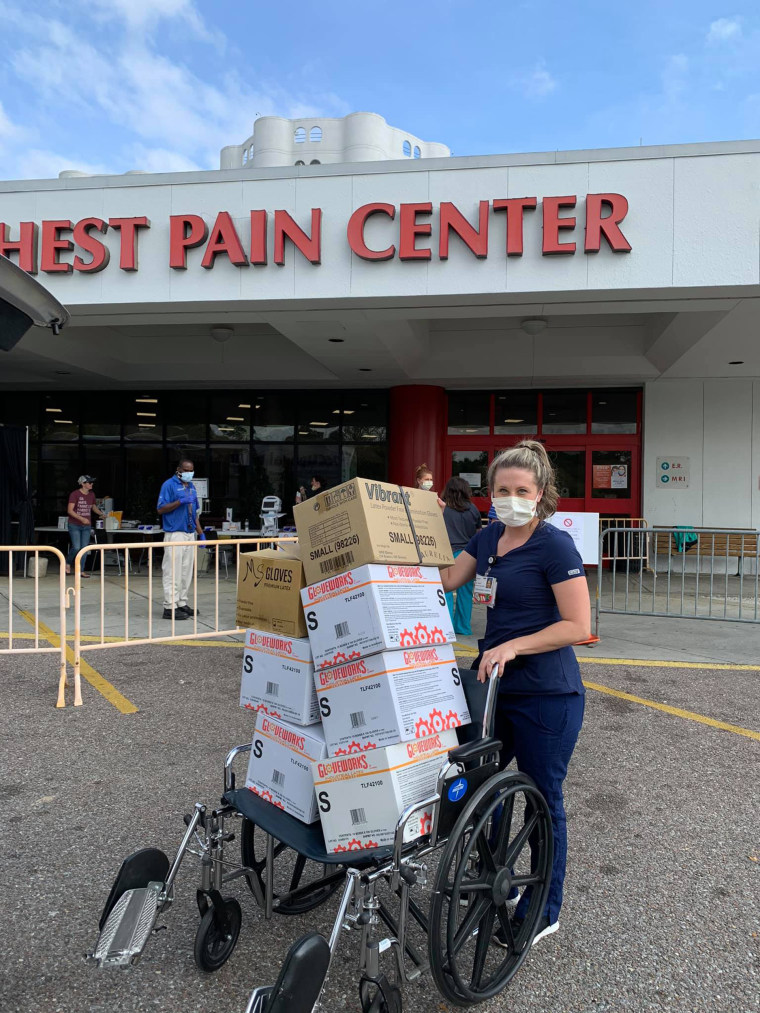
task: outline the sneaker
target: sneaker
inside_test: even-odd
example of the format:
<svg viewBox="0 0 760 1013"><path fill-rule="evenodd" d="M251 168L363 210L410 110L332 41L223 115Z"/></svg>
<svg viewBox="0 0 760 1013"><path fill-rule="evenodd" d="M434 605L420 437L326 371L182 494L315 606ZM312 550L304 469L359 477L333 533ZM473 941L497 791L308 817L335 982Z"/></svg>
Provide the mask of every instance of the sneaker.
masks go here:
<svg viewBox="0 0 760 1013"><path fill-rule="evenodd" d="M559 926L558 922L550 923L548 917L544 915L539 921L536 933L534 937L531 945L535 945L539 940L558 931ZM493 936L493 941L498 945L504 948L511 948L511 942L508 938L502 926L500 924ZM517 938L523 926L523 919L512 919L511 924L514 936Z"/></svg>
<svg viewBox="0 0 760 1013"><path fill-rule="evenodd" d="M163 619L170 620L173 618L177 621L185 620L189 618L188 614L182 609L178 607L175 610L164 608L163 613Z"/></svg>
<svg viewBox="0 0 760 1013"><path fill-rule="evenodd" d="M550 924L548 916L544 915L539 921L536 933L531 944L534 945L541 939L558 931L559 926L558 921Z"/></svg>

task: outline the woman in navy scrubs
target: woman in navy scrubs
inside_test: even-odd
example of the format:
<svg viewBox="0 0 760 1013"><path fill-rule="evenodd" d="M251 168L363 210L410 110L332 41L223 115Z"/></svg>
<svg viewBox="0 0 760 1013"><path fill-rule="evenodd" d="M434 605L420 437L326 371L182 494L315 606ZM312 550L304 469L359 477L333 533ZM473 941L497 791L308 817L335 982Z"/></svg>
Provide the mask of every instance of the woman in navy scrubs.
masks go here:
<svg viewBox="0 0 760 1013"><path fill-rule="evenodd" d="M550 807L554 834L554 854L551 883L546 907L534 941L557 931L566 866L567 834L562 786L584 716L584 688L572 644L590 636L590 602L582 561L570 535L545 522L556 510L558 498L552 466L542 443L526 440L496 456L488 471L488 483L498 519L477 533L451 567L441 573L444 590L451 591L475 579L475 601L487 603L487 623L478 666L478 679L484 682L496 662L501 676L496 717L496 734L503 744L502 767L516 759L518 769L533 778ZM512 917L520 921L527 907L528 897L521 898Z"/></svg>

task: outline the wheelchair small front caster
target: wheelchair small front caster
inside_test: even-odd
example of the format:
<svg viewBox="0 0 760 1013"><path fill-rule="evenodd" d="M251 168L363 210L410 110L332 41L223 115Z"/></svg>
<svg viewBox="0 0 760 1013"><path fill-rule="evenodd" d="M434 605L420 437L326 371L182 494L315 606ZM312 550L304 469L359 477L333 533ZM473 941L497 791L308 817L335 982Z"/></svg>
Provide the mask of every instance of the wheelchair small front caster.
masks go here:
<svg viewBox="0 0 760 1013"><path fill-rule="evenodd" d="M380 975L376 978L363 977L360 981L359 989L362 1013L402 1013L402 998L400 989L395 985L389 983L385 975Z"/></svg>
<svg viewBox="0 0 760 1013"><path fill-rule="evenodd" d="M211 973L221 968L230 957L236 946L241 926L242 914L239 902L233 898L224 898L221 903L210 904L203 915L195 938L194 957L197 967L204 972Z"/></svg>

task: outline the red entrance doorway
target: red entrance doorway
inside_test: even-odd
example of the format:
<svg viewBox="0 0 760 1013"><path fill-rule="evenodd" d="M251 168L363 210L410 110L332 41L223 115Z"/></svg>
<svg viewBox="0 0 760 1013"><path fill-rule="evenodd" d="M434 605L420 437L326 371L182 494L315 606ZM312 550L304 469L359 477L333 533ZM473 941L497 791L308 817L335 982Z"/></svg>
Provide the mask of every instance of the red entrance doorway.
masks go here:
<svg viewBox="0 0 760 1013"><path fill-rule="evenodd" d="M629 388L616 389L476 392L449 391L444 479L457 474L465 478L473 489L476 506L485 514L490 504L486 480L488 465L498 452L526 438L540 439L544 444L555 466L560 497L559 508L564 511L596 512L603 516L639 517L641 509L641 390Z"/></svg>

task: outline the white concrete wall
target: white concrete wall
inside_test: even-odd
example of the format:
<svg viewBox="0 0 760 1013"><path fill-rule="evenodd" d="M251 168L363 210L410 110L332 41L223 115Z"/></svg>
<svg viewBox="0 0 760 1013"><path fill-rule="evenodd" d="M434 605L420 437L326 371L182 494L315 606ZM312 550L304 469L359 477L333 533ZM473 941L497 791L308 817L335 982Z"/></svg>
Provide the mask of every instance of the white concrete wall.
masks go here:
<svg viewBox="0 0 760 1013"><path fill-rule="evenodd" d="M68 304L207 302L243 300L438 297L454 294L497 297L527 294L538 303L540 293L565 292L599 301L601 293L642 299L675 290L708 293L719 287L760 286L760 188L746 183L760 178L760 144L756 152L715 155L624 156L557 162L540 155L529 165L525 156L401 161L373 166L324 166L216 172L85 178L0 183L0 221L8 223L15 237L19 221L148 215L152 227L140 235L140 268L130 275L118 269L118 234L112 230L104 238L112 253L110 265L99 274L40 275L56 297ZM354 209L369 202L420 202L450 200L474 222L479 200L537 195L540 209L525 216L525 256L505 257L505 216L491 214L488 259L477 260L459 241L452 241L448 261L437 259L438 215L432 215L432 236L419 243L433 249L431 261L403 262L398 259L369 263L351 254L346 238L346 225ZM204 216L210 226L220 210L231 213L245 249L249 245L251 208L286 209L308 230L311 207L323 208L322 262L314 266L290 248L283 268L272 264L273 229L269 229L270 263L265 268L238 269L221 256L212 271L201 270L202 249L192 250L185 274L169 269L169 219L172 214L193 213ZM605 188L625 193L630 208L622 227L633 252L615 255L604 244L597 255L583 254L584 195ZM574 256L541 256L541 198L570 193L578 194ZM398 242L398 223L379 216L367 225L367 241L376 248ZM282 120L270 141L274 147L292 136L291 121ZM713 223L711 235L694 237L695 221L705 215Z"/></svg>
<svg viewBox="0 0 760 1013"><path fill-rule="evenodd" d="M760 381L749 379L666 380L646 383L644 397L643 513L651 525L689 525L760 529ZM661 485L655 459L668 456L690 458L690 481L687 489Z"/></svg>

